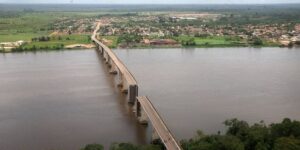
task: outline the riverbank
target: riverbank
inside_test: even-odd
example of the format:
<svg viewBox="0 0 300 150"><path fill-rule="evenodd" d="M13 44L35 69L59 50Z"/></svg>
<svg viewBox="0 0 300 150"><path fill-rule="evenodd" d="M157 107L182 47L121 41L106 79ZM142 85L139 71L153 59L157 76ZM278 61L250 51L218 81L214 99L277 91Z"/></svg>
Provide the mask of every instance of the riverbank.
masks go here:
<svg viewBox="0 0 300 150"><path fill-rule="evenodd" d="M280 43L259 39L241 39L240 37L224 36L211 36L203 37L185 36L181 36L175 37L175 36L167 38L159 39L148 39L146 38L137 40L137 39L130 42L127 42L129 37L117 36L101 36L100 39L104 44L111 48L134 48L132 49L139 48L211 48L234 47L280 47L281 45ZM138 41L140 42L135 42Z"/></svg>
<svg viewBox="0 0 300 150"><path fill-rule="evenodd" d="M22 41L22 44L9 44L10 43L17 43L15 42L5 42L2 47L1 45L0 52L10 53L9 52L30 51L40 51L44 50L46 51L50 50L71 49L89 49L94 48L94 46L91 41L90 39L90 35L88 34L74 34L70 35L58 35L33 37L30 41ZM7 48L5 45L7 43L11 46Z"/></svg>
<svg viewBox="0 0 300 150"><path fill-rule="evenodd" d="M241 47L258 48L269 48L273 47L284 48L284 46L278 46L266 45L260 46L242 45L236 45L232 46L224 45L218 45L200 46L189 46L173 45L169 45L151 46L146 46L148 45L143 46L139 45L139 46L120 47L111 47L109 48L126 49L159 49L166 48L164 49L181 48L188 48L186 49L195 48L237 48ZM7 53L24 52L28 52L45 51L49 51L68 50L74 50L78 49L83 50L87 50L95 48L95 45L93 44L74 44L72 45L68 45L63 47L59 47L59 45L55 48L51 48L45 49L47 48L37 49L39 48L33 49L11 49L1 50L0 48L0 53ZM294 48L292 47L287 47L290 48Z"/></svg>
<svg viewBox="0 0 300 150"><path fill-rule="evenodd" d="M141 49L149 49L172 48L228 48L233 47L231 48L242 47L287 47L281 45L277 43L265 41L260 41L259 43L249 42L235 38L229 37L193 37L181 36L173 39L174 43L170 44L154 44L141 42L137 43L121 43L118 36L105 36L100 39L104 44L111 48ZM92 43L90 39L90 35L86 34L73 34L75 35L43 36L34 38L29 42L23 42L23 44L15 47L11 47L10 49L4 49L4 50L0 48L0 53L20 52L29 51L47 51L51 50L74 49L91 49L95 47ZM187 42L191 40L192 37L192 42Z"/></svg>

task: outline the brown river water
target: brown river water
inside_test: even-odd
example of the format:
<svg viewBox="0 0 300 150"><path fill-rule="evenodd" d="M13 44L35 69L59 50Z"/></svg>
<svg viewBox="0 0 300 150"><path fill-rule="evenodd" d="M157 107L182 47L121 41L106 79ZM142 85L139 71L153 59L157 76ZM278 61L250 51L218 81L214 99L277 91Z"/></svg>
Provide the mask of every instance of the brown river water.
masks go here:
<svg viewBox="0 0 300 150"><path fill-rule="evenodd" d="M207 49L140 49L130 50L120 49L114 50L135 76L139 84L140 95L147 95L161 114L168 126L178 139L192 137L199 128L206 133L216 133L225 129L222 122L231 118L243 119L251 123L263 120L267 123L278 122L285 117L300 120L300 49L272 48L211 48ZM71 51L61 51L0 54L0 149L11 150L54 150L70 150L79 149L89 143L101 143L107 147L113 142L128 142L143 144L149 141L151 130L138 124L131 109L128 105L124 96L119 91L113 78L108 72L107 68L95 50L73 50Z"/></svg>

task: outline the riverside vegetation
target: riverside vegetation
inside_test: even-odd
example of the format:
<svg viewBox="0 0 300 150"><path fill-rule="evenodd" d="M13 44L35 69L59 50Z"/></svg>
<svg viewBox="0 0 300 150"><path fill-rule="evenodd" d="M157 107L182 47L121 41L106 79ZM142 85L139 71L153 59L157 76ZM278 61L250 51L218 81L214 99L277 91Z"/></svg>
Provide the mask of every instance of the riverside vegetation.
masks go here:
<svg viewBox="0 0 300 150"><path fill-rule="evenodd" d="M182 140L181 145L184 150L300 150L300 122L286 118L280 123L274 123L267 125L262 121L258 123L251 125L245 121L234 119L226 120L224 123L227 128L226 133L222 135L219 131L218 134L206 135L201 131L197 131L197 135L195 137L188 140ZM163 146L159 141L158 144L140 146L128 143L118 143L112 144L110 150L164 150ZM90 144L85 147L81 150L103 150L103 146L96 144Z"/></svg>

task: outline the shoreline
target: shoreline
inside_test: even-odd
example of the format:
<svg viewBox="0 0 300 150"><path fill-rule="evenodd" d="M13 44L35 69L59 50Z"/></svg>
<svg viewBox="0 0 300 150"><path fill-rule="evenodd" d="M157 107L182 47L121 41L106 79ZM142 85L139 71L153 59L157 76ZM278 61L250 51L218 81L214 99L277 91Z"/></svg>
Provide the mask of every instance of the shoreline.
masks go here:
<svg viewBox="0 0 300 150"><path fill-rule="evenodd" d="M286 48L290 49L295 48L299 48L299 46L288 47L284 46L208 46L204 47L194 46L181 46L177 47L163 46L155 47L157 46L151 46L147 47L122 47L110 48L113 49L131 49L135 50L142 49L154 49L152 50L159 49L173 49L177 48L188 49L194 49L198 48L202 49L217 48ZM43 52L56 51L60 51L77 50L91 50L95 48L93 47L74 47L70 48L63 47L65 48L57 49L43 49L29 50L11 51L4 51L0 50L0 53L4 54L7 53L13 53L30 52Z"/></svg>

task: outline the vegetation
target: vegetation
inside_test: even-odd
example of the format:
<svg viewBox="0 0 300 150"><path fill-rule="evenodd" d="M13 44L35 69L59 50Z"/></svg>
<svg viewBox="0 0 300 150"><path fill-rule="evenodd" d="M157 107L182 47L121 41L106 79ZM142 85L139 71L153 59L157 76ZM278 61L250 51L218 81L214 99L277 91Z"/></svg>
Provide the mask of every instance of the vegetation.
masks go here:
<svg viewBox="0 0 300 150"><path fill-rule="evenodd" d="M102 145L98 144L89 144L87 145L83 148L80 150L104 150L104 147Z"/></svg>
<svg viewBox="0 0 300 150"><path fill-rule="evenodd" d="M130 34L126 33L121 35L118 37L118 43L126 43L126 45L129 45L131 43L138 43L142 40L142 36L141 36L137 34Z"/></svg>
<svg viewBox="0 0 300 150"><path fill-rule="evenodd" d="M119 44L118 41L119 37L117 36L101 36L102 40L104 39L109 41L112 43L105 43L108 47L113 48L117 48L118 44Z"/></svg>
<svg viewBox="0 0 300 150"><path fill-rule="evenodd" d="M215 135L205 135L199 130L196 137L192 139L182 141L182 147L187 150L300 150L300 121L292 121L287 118L280 123L275 123L268 126L264 122L256 123L250 126L247 122L234 119L228 120L223 123L229 128L224 136L219 134Z"/></svg>
<svg viewBox="0 0 300 150"><path fill-rule="evenodd" d="M57 50L62 49L67 45L76 44L78 43L83 44L87 44L91 43L90 35L64 35L60 36L55 36L47 37L49 36L36 37L32 38L32 42L26 44L17 48L16 48L11 51L26 51L45 50Z"/></svg>
<svg viewBox="0 0 300 150"><path fill-rule="evenodd" d="M300 121L293 121L285 117L281 123L273 123L267 126L263 121L250 125L246 121L242 121L237 119L226 120L224 123L227 128L226 134L222 135L220 133L212 135L206 135L201 131L197 131L197 135L193 138L188 140L182 140L181 145L184 150L300 150ZM164 148L162 144L140 145L134 145L130 143L116 143L111 145L110 150L163 150ZM100 145L97 145L88 145L82 150L102 150Z"/></svg>
<svg viewBox="0 0 300 150"><path fill-rule="evenodd" d="M115 143L117 144L112 144L112 147L111 145L110 150L162 150L163 148L163 146L161 145L139 145L139 146L131 144L132 143Z"/></svg>
<svg viewBox="0 0 300 150"><path fill-rule="evenodd" d="M205 47L218 47L241 46L245 46L246 44L246 42L241 40L239 37L221 36L223 37L215 36L197 36L193 37L187 36L179 36L178 38L174 38L178 41L184 46L188 46Z"/></svg>
<svg viewBox="0 0 300 150"><path fill-rule="evenodd" d="M119 46L136 47L156 47L156 45L142 44L140 43L142 39L156 40L159 39L174 39L178 41L178 46L189 47L220 47L243 46L280 46L273 40L278 40L281 35L273 32L278 31L283 34L291 37L296 35L289 35L296 25L300 23L300 5L239 5L235 6L201 5L181 5L180 7L175 5L153 6L142 5L137 8L136 6L106 6L78 5L70 7L63 6L31 5L0 5L0 42L13 42L22 40L30 43L17 49L23 50L34 49L54 49L70 44L77 44L71 37L70 40L50 40L45 41L35 39L41 37L48 37L56 32L67 34L81 34L84 36L92 31L95 20L101 18L113 18L110 27L104 27L100 28L100 32L103 38L112 41L108 46L114 48ZM217 16L205 18L190 20L181 19L177 20L170 19L170 10L175 10L182 14L196 13L210 13ZM265 29L269 28L269 32L260 31L262 34L254 34L255 29ZM82 39L83 43L77 43L82 44L87 43L85 39ZM169 45L159 45L163 47L169 47ZM234 37L238 35L244 38ZM111 29L117 29L112 32Z"/></svg>

